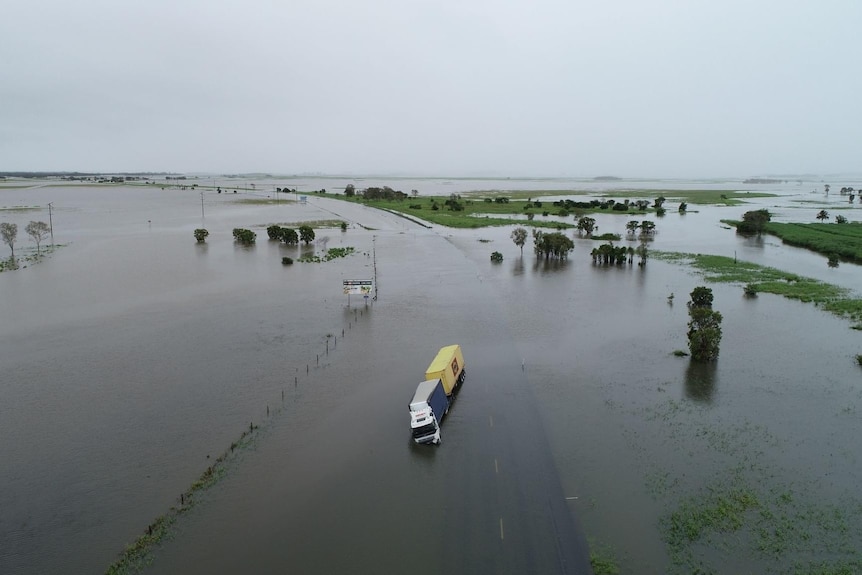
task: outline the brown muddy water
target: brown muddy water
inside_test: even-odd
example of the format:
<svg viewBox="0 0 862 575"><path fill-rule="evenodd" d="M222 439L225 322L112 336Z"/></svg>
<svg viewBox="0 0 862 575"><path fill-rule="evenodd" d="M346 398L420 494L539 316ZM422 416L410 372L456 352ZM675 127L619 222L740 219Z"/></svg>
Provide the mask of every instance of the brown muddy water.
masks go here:
<svg viewBox="0 0 862 575"><path fill-rule="evenodd" d="M426 229L402 218L313 196L308 204L248 205L234 200L266 197L271 186L340 190L347 180L257 180L257 190L231 194L205 192L203 219L199 191L127 187L0 188L0 207L52 205L57 250L38 264L0 275L0 542L0 573L98 573L103 571L252 424L260 426L251 445L230 462L228 474L173 526L172 538L156 549L148 572L442 572L581 572L580 531L625 573L782 573L820 563L859 565L862 502L856 492L862 470L856 439L862 426L862 371L855 363L862 339L847 323L805 304L767 295L745 300L739 286L711 285L725 331L718 363L704 368L671 354L686 347L686 295L704 281L682 266L651 260L646 267L596 268L589 257L590 241L579 238L568 262L545 264L512 244L509 228L473 230ZM653 249L732 255L849 287L862 285L858 266L828 269L823 257L785 246L773 238L741 239L718 222L752 208L692 207L685 217L671 212L659 221ZM443 426L443 446L419 449L410 442L405 405L436 349L451 342L463 345L469 378ZM266 240L266 224L344 218L351 228L319 230L331 247L352 246L356 254L326 263L282 266L281 257L314 248L287 248ZM559 181L410 180L402 182L359 182L431 194L483 189L604 189L611 184ZM834 200L795 185L759 186L781 196L753 201L788 219ZM379 292L376 302L342 296L341 280L372 277L376 260ZM0 210L0 220L19 223L18 254L30 249L22 227L30 220L47 220L46 210ZM624 187L742 189L731 182L639 182ZM233 245L232 227L255 228L259 243L250 249ZM626 216L599 217L600 231L624 233ZM212 232L205 245L196 245L191 232L201 226ZM501 265L489 261L492 250L505 254Z"/></svg>

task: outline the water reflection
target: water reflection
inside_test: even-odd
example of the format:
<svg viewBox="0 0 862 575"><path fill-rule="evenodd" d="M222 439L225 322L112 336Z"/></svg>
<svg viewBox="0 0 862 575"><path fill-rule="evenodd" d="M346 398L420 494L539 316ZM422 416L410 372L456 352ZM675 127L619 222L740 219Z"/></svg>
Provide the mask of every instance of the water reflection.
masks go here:
<svg viewBox="0 0 862 575"><path fill-rule="evenodd" d="M711 362L703 363L690 360L685 373L685 393L686 397L695 401L705 403L711 403L715 392L717 366L716 362Z"/></svg>
<svg viewBox="0 0 862 575"><path fill-rule="evenodd" d="M512 269L513 276L524 276L524 266L523 257L520 257L515 260L513 264Z"/></svg>
<svg viewBox="0 0 862 575"><path fill-rule="evenodd" d="M533 271L543 275L553 273L561 272L567 268L568 260L566 259L562 260L554 258L545 259L541 258L537 258L534 262Z"/></svg>
<svg viewBox="0 0 862 575"><path fill-rule="evenodd" d="M763 236L760 234L751 235L745 234L740 234L738 231L736 236L744 238L743 244L747 247L752 247L760 249L763 249L766 244L765 244Z"/></svg>

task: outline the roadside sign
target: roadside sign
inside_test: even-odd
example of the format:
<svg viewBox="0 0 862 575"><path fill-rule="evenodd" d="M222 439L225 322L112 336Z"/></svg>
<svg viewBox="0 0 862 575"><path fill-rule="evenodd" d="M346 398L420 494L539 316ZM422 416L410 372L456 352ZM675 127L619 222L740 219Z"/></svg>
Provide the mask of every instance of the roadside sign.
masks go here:
<svg viewBox="0 0 862 575"><path fill-rule="evenodd" d="M346 295L363 295L367 297L373 290L373 279L368 279L366 280L343 280L343 293Z"/></svg>

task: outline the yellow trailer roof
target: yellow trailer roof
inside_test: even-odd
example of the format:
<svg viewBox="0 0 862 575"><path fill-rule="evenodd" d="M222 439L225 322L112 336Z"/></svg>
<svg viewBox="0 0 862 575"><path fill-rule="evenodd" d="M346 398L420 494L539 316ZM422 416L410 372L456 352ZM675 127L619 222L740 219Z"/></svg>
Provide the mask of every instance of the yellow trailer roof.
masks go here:
<svg viewBox="0 0 862 575"><path fill-rule="evenodd" d="M441 348L437 355L431 363L426 371L427 373L441 371L447 368L452 358L459 346L460 345L451 345Z"/></svg>

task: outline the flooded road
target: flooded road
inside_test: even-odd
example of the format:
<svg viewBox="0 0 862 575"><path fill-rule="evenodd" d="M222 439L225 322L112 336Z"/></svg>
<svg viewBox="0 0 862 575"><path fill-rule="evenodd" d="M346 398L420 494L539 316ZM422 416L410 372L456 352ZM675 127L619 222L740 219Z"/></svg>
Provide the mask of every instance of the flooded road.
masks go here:
<svg viewBox="0 0 862 575"><path fill-rule="evenodd" d="M306 572L398 572L406 568L419 573L459 571L587 573L585 539L574 528L532 396L506 324L492 300L484 297L481 282L462 255L438 235L419 228L415 235L377 235L376 246L381 294L379 300L359 310L365 312L329 355L331 362L313 372L306 383L300 383L301 403L291 406L238 472L213 491L215 501L196 511L178 545L168 544L155 561L154 573L186 573L192 570L227 573L254 566L257 572L277 572L284 567ZM457 341L463 347L468 378L444 423L442 447L415 446L410 440L406 404L438 348Z"/></svg>
<svg viewBox="0 0 862 575"><path fill-rule="evenodd" d="M860 432L859 333L813 307L767 295L747 301L738 286L710 285L725 322L721 358L705 370L671 354L685 347L686 295L703 281L683 267L651 260L646 269L593 267L588 240L578 239L568 262L547 265L512 245L509 228L462 231L421 227L402 218L313 196L307 205L236 204L232 195L207 194L203 220L199 192L136 188L41 188L29 192L4 190L1 206L55 202L56 242L67 244L42 262L0 277L0 362L4 371L0 408L0 475L0 573L102 572L157 517L253 422L260 435L220 482L175 525L175 536L156 551L152 573L259 571L366 572L418 571L578 573L585 557L579 523L594 542L609 546L626 573L689 572L693 564L719 572L781 572L782 564L747 548L728 554L721 536L688 555L669 544L663 521L685 501L728 484L759 495L762 509L775 509L767 494L792 492L797 517L814 505L853 507L862 470L852 439ZM720 217L737 218L744 208L700 208L697 213L660 219L654 249L731 254L777 267L853 286L858 266L827 270L823 258L767 240L755 246L715 223ZM464 346L468 380L444 424L440 449L411 444L405 406L437 348L454 342ZM282 266L280 257L304 251L266 241L266 224L344 218L350 229L317 230L333 247L352 246L358 253L329 263ZM370 277L377 258L379 299L368 303L341 295L341 280ZM232 227L250 227L259 233L255 248L233 245ZM600 222L603 231L624 232L624 216ZM195 245L191 230L203 226L212 232L205 245ZM814 550L794 541L795 557L818 557ZM822 542L836 533L812 531L810 540ZM500 266L488 261L494 249L506 255ZM43 220L38 211L14 217Z"/></svg>

